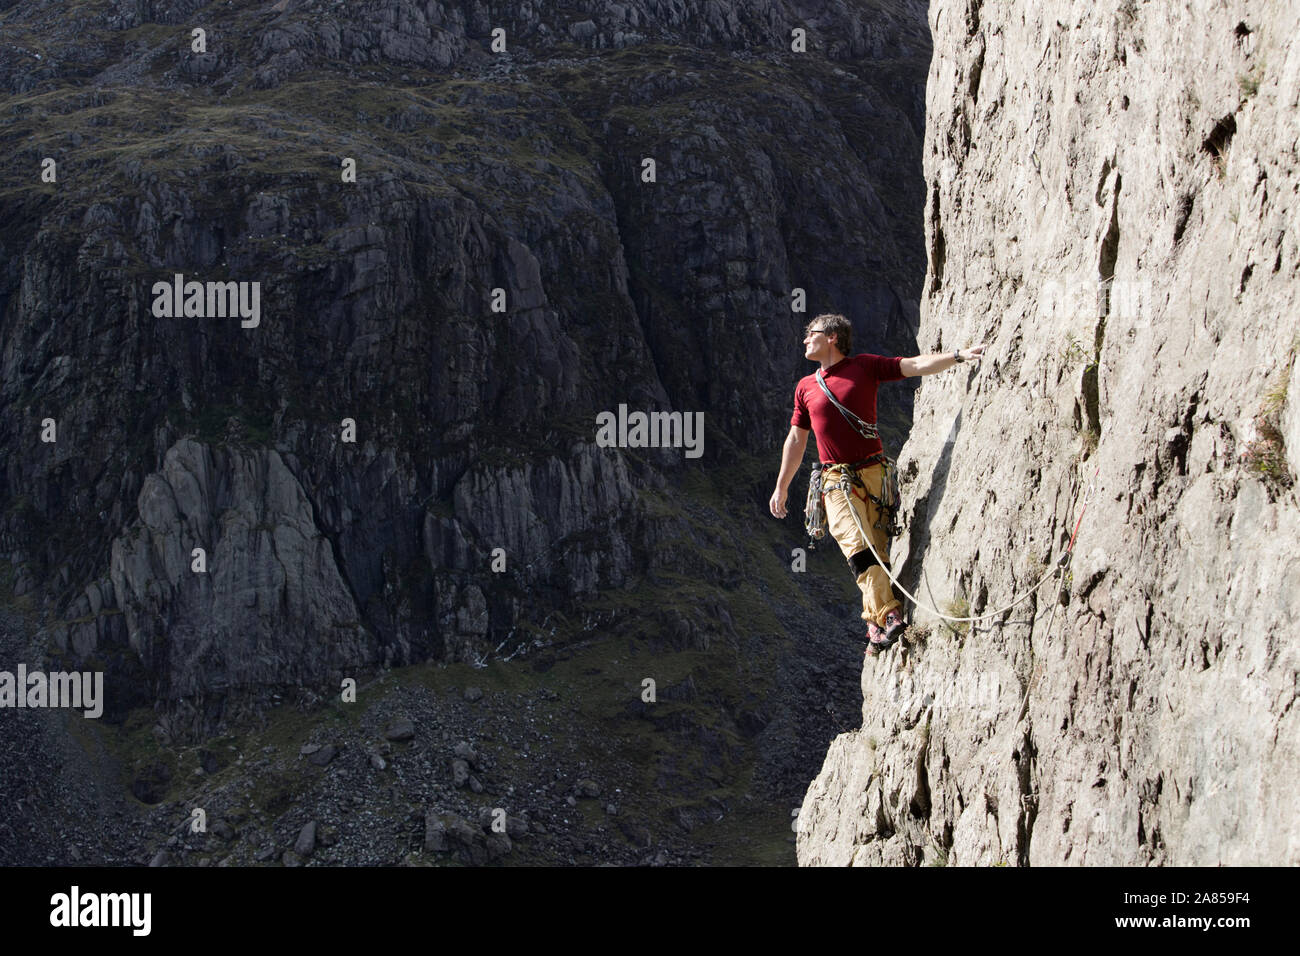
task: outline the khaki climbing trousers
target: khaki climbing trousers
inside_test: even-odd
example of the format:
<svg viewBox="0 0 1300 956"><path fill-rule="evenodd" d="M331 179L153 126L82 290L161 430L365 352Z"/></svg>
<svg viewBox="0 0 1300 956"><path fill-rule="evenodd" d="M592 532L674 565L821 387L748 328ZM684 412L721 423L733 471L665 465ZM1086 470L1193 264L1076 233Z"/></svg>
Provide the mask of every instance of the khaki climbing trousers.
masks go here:
<svg viewBox="0 0 1300 956"><path fill-rule="evenodd" d="M870 553L839 484L848 469L848 465L827 465L823 470L823 499L829 530L847 559L860 552ZM879 507L866 496L866 491L881 498L883 463L877 463L857 470L858 479L867 487L852 486L850 490L850 497L862 526L871 536L871 541L881 558L888 563L890 540L883 529L874 527L880 520ZM855 577L862 594L863 610L861 616L865 621L871 621L883 628L885 616L890 610L901 606L901 602L895 599L886 570L872 560L871 565Z"/></svg>

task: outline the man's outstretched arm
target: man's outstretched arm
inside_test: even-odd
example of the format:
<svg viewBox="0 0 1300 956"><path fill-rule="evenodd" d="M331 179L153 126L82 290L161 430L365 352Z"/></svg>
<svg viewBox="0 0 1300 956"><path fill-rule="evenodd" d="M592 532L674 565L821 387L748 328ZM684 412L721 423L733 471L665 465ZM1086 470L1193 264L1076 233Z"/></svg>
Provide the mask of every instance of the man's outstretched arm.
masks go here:
<svg viewBox="0 0 1300 956"><path fill-rule="evenodd" d="M987 347L982 343L976 346L954 352L937 353L901 359L900 370L904 377L929 375L948 369L958 362L956 355L959 354L963 362L980 358Z"/></svg>
<svg viewBox="0 0 1300 956"><path fill-rule="evenodd" d="M809 433L809 429L802 429L797 426L791 426L783 447L781 466L774 491L769 503L770 512L774 517L783 518L787 516L786 501L789 487L804 457Z"/></svg>

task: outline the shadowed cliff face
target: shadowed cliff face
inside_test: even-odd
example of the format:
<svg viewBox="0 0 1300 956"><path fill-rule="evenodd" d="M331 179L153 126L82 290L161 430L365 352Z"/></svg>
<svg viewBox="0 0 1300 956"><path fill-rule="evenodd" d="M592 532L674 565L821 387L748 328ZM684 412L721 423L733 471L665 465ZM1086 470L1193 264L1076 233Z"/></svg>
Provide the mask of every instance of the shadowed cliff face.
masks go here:
<svg viewBox="0 0 1300 956"><path fill-rule="evenodd" d="M167 740L194 740L289 696L335 695L342 679L383 665L521 658L578 638L628 641L721 664L684 705L716 715L712 751L759 753L782 781L806 780L845 688L825 678L839 615L790 585L789 552L800 536L762 517L802 362L801 328L819 310L848 313L863 351L912 352L923 263L919 158L928 32L917 4L653 3L557 5L280 3L113 3L4 5L0 61L6 176L0 188L0 552L9 597L55 663L106 671L107 720L155 706ZM596 414L628 408L705 414L704 454L597 446ZM154 284L184 281L258 283L257 325L229 316L158 316ZM883 424L898 444L911 412L911 391L895 385ZM826 635L794 646L799 613ZM790 51L792 28L806 29L808 53ZM615 704L639 700L640 669ZM807 290L807 312L791 312L793 289ZM44 419L53 419L57 442L40 441ZM495 28L505 29L506 52L491 51ZM664 786L705 771L678 768Z"/></svg>
<svg viewBox="0 0 1300 956"><path fill-rule="evenodd" d="M953 631L922 611L911 646L863 668L863 729L837 738L802 807L797 851L803 864L1294 864L1300 861L1297 796L1296 621L1300 588L1296 363L1300 254L1295 238L1300 52L1296 9L1265 3L1161 9L1129 3L974 3L933 5L934 56L928 89L925 161L929 262L918 342L923 351L988 340L985 363L926 380L900 467L910 478L911 535L903 541L904 582L953 617L994 612L1031 588L1069 541L1090 483L1096 482L1068 570L1014 610Z"/></svg>

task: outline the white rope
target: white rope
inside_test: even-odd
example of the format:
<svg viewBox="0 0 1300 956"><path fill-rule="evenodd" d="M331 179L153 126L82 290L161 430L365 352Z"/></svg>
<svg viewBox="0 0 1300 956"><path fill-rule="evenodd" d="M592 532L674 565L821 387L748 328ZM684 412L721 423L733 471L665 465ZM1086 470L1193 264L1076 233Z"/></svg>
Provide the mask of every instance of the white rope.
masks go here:
<svg viewBox="0 0 1300 956"><path fill-rule="evenodd" d="M903 586L894 576L875 548L865 530L853 504L852 481L847 473L843 473L838 486L845 495L847 505L864 540L879 564L891 581L914 605L931 613L944 620L955 622L975 622L999 616L1022 602L1059 570L1071 553L1083 515L1093 491L1093 482L1088 487L1075 531L1068 546L1038 582L1014 601L996 611L977 616L957 617L947 615L922 602Z"/></svg>

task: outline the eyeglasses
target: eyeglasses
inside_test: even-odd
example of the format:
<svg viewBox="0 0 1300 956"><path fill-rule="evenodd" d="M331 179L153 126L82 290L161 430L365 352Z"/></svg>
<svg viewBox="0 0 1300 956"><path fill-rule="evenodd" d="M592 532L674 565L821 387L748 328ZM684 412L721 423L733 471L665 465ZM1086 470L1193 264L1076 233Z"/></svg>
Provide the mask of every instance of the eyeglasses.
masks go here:
<svg viewBox="0 0 1300 956"><path fill-rule="evenodd" d="M827 334L826 330L822 329L808 329L806 334L815 334L813 333Z"/></svg>

